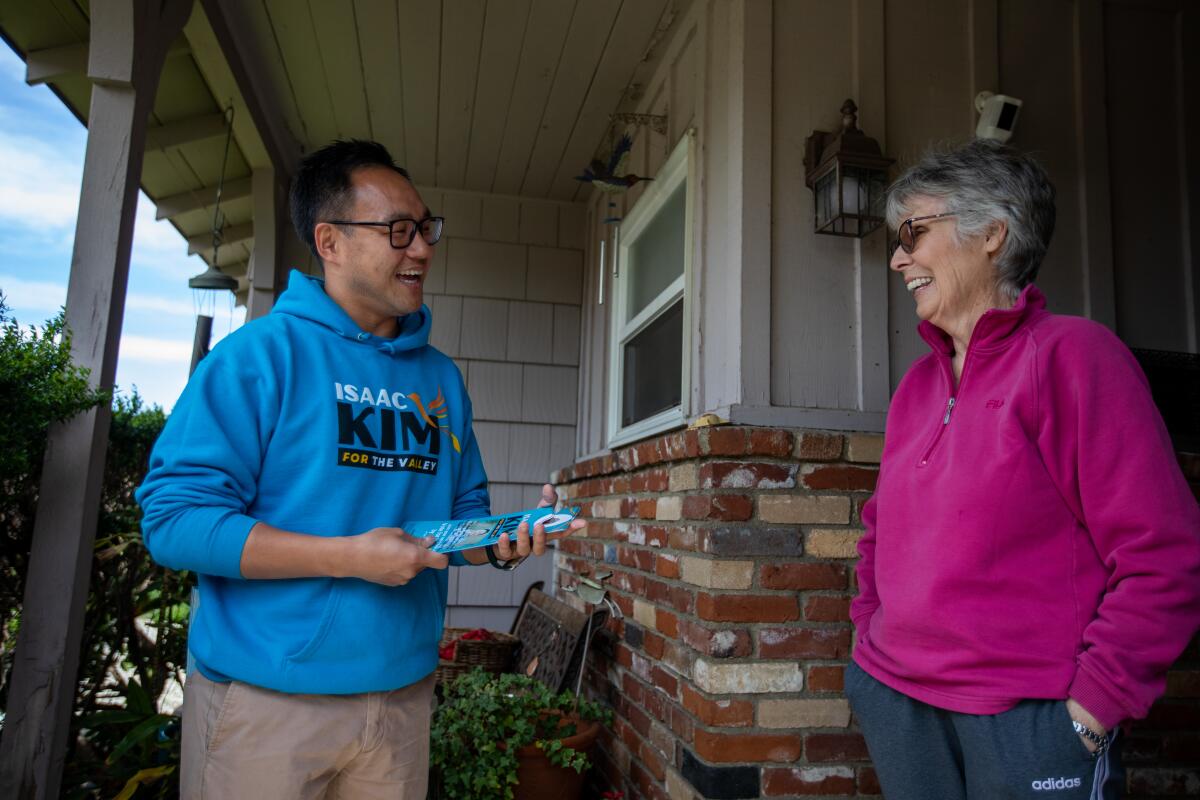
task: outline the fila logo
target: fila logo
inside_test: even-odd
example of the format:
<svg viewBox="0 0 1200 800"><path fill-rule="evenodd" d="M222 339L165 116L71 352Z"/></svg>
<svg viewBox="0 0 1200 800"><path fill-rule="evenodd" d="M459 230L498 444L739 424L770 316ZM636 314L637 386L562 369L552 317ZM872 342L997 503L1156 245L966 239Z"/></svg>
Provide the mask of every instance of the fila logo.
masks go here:
<svg viewBox="0 0 1200 800"><path fill-rule="evenodd" d="M1005 401L1002 399L992 399L987 401L986 408L991 409L998 409L1003 406Z"/></svg>
<svg viewBox="0 0 1200 800"><path fill-rule="evenodd" d="M1048 778L1043 780L1036 780L1032 782L1032 789L1036 791L1053 791L1077 788L1081 787L1081 778L1071 778L1061 777L1056 779L1052 778Z"/></svg>

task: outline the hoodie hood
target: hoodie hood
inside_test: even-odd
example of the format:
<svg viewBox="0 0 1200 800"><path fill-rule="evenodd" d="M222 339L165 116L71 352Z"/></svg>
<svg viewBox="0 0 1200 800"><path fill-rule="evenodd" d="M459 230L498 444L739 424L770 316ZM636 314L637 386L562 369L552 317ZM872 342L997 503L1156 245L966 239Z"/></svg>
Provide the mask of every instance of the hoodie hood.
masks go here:
<svg viewBox="0 0 1200 800"><path fill-rule="evenodd" d="M416 312L398 318L399 332L395 338L382 338L365 331L326 293L324 280L292 270L289 277L288 287L275 304L271 313L285 314L314 322L341 337L393 354L417 349L428 345L432 317L430 309L424 305Z"/></svg>

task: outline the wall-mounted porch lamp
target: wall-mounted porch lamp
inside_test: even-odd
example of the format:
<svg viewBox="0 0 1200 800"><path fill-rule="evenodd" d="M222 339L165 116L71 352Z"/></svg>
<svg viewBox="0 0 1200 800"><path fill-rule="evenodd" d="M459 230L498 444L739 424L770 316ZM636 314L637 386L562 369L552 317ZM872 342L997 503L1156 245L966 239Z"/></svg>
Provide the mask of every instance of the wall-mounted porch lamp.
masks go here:
<svg viewBox="0 0 1200 800"><path fill-rule="evenodd" d="M895 161L884 156L877 141L865 135L857 126L857 105L848 98L842 106L842 128L835 133L816 130L805 140L805 182L814 191L815 233L862 238L884 224L883 201L888 169Z"/></svg>

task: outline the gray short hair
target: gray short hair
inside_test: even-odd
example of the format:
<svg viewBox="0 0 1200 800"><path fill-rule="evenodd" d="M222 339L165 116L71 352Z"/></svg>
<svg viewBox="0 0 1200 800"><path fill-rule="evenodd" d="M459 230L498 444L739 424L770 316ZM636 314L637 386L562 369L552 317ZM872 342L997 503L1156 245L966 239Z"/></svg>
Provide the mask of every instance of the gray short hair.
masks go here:
<svg viewBox="0 0 1200 800"><path fill-rule="evenodd" d="M929 152L897 179L888 190L887 222L893 230L909 216L908 210L915 199L924 197L944 200L947 212L956 212L955 234L958 240L983 233L999 220L1007 224L1007 237L996 259L998 286L1014 300L1026 285L1034 281L1053 234L1056 219L1055 190L1044 169L1032 157L992 140L976 139L964 145Z"/></svg>

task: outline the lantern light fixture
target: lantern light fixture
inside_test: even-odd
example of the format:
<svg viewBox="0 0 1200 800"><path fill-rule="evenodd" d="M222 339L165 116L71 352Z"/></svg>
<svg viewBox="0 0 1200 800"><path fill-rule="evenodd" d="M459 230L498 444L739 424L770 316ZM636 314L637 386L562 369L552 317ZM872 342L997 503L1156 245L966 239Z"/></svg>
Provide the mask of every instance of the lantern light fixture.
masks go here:
<svg viewBox="0 0 1200 800"><path fill-rule="evenodd" d="M857 126L857 106L851 98L841 106L842 126L837 133L815 130L805 141L805 182L814 192L814 229L816 233L859 238L865 237L884 223L883 206L888 169L895 161L883 155L877 141L865 135Z"/></svg>

